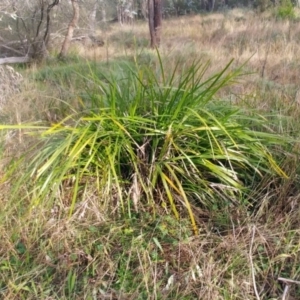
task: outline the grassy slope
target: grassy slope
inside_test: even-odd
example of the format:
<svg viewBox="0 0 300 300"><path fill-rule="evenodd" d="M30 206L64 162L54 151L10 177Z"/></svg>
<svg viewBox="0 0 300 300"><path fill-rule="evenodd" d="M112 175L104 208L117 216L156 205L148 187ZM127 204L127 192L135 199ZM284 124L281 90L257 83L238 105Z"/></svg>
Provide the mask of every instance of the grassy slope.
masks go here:
<svg viewBox="0 0 300 300"><path fill-rule="evenodd" d="M258 292L261 299L278 299L282 296L284 286L276 279L280 276L297 280L299 276L300 254L298 158L292 150L283 156L283 168L291 175L289 180L278 182L266 177L253 193L252 197L260 203L260 209L250 214L239 210L227 212L214 218L203 212L199 237L192 236L188 222L184 219L179 222L168 216L162 216L154 219L145 213L135 215L132 219L122 222L110 218L93 193L87 194L84 201L77 204L73 217L69 218L67 212L69 205L65 199L50 209L38 207L28 211L26 202L12 204L8 202L10 190L9 181L1 184L0 203L0 235L2 239L0 247L0 296L6 299L237 299L257 299ZM250 74L242 82L222 91L220 95L243 107L254 108L270 120L270 127L276 132L299 136L299 118L300 38L300 22L277 21L273 19L238 10L224 14L215 14L164 21L164 39L161 50L164 63L171 70L179 59L183 65L191 65L195 59L211 60L213 66L208 70L212 74L226 65L230 58L234 58L237 66L250 58L245 68ZM78 90L82 100L81 79L73 72L89 73L80 59L69 63L69 67L57 65L44 66L26 71L30 75L25 90L2 109L1 116L7 123L43 120L53 123L70 112L70 107L59 100L79 106ZM89 68L112 68L115 60L153 64L155 60L155 53L143 47L148 36L146 23L127 28L112 27L105 35L106 47L92 50L76 49L87 58L104 62L97 64L92 62ZM19 130L14 136L6 136L5 154L18 155L26 146L28 141ZM296 299L300 298L299 286L293 284L288 293Z"/></svg>

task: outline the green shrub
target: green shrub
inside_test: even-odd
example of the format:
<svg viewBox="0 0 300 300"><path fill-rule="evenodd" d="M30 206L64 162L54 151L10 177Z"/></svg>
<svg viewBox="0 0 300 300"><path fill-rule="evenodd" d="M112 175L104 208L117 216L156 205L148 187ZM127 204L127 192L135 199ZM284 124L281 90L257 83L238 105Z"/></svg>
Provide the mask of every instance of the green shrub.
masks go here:
<svg viewBox="0 0 300 300"><path fill-rule="evenodd" d="M276 8L275 15L278 19L288 19L292 20L296 18L296 16L293 3L292 4L291 0L282 0L279 6L279 7Z"/></svg>

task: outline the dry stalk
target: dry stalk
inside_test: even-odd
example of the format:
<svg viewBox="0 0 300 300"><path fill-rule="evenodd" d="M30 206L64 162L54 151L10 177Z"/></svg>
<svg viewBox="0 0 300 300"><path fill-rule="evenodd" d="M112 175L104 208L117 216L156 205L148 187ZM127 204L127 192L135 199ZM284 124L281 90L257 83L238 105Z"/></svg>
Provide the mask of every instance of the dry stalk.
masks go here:
<svg viewBox="0 0 300 300"><path fill-rule="evenodd" d="M283 292L282 299L283 300L287 300L289 299L288 294L290 287L291 284L296 284L300 285L300 281L298 281L294 280L281 277L279 277L278 280L284 282L286 284Z"/></svg>
<svg viewBox="0 0 300 300"><path fill-rule="evenodd" d="M255 294L257 299L260 300L260 297L257 289L255 275L255 270L252 257L253 245L254 241L255 233L256 228L254 224L253 226L252 233L252 237L250 246L249 255L250 264L251 268L252 280Z"/></svg>

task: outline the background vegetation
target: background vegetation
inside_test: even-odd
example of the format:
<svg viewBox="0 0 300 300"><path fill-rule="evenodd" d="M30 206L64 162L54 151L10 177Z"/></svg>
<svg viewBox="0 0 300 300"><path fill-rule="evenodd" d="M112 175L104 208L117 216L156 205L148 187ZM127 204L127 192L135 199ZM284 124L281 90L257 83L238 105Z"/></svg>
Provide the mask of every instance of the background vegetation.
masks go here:
<svg viewBox="0 0 300 300"><path fill-rule="evenodd" d="M297 9L293 8L293 16L274 10L258 13L243 8L203 15L183 16L164 20L160 53L148 49L148 26L142 21L120 27L119 23L108 23L96 32L105 42L104 47L88 47L79 43L74 43L67 58L62 61L51 56L42 63L15 67L23 76L23 81L11 96L1 101L1 154L0 230L2 239L0 247L0 295L5 299L280 299L299 299L300 293L299 284L290 284L288 291L280 277L299 281L300 250L299 237L299 129L300 27L297 17Z"/></svg>

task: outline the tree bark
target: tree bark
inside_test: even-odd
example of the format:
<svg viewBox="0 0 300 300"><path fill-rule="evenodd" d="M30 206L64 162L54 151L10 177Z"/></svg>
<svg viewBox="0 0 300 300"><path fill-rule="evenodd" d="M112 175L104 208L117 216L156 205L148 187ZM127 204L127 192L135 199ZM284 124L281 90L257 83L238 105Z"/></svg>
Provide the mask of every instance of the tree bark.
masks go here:
<svg viewBox="0 0 300 300"><path fill-rule="evenodd" d="M73 17L70 23L69 22L68 30L63 43L59 56L60 58L66 57L66 56L68 52L69 48L73 35L74 30L77 25L79 18L79 8L78 1L76 0L71 0L73 9Z"/></svg>
<svg viewBox="0 0 300 300"><path fill-rule="evenodd" d="M154 25L154 5L153 0L148 0L148 19L149 23L150 37L151 47L154 48L156 44L156 39Z"/></svg>
<svg viewBox="0 0 300 300"><path fill-rule="evenodd" d="M156 39L156 45L157 47L160 45L161 39L161 35L162 17L162 4L161 0L154 0L154 24Z"/></svg>
<svg viewBox="0 0 300 300"><path fill-rule="evenodd" d="M162 16L162 4L161 0L148 0L148 12L149 26L151 42L151 47L154 48L159 47L161 40L161 36Z"/></svg>

